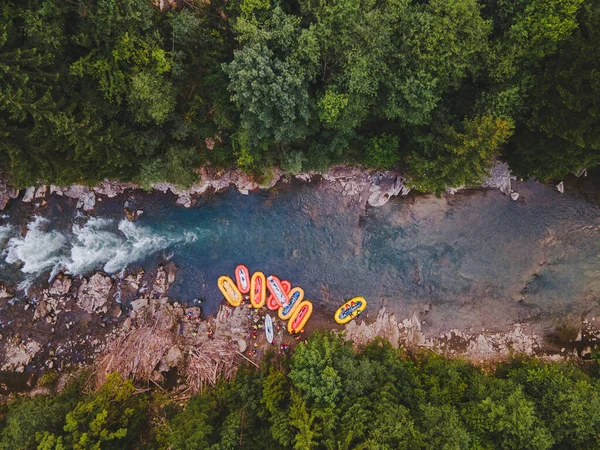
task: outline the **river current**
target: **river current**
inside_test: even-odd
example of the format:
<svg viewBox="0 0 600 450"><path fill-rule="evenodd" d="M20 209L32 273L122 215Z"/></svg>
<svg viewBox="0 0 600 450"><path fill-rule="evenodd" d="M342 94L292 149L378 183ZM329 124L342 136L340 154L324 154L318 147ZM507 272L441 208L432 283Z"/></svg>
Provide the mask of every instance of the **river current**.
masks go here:
<svg viewBox="0 0 600 450"><path fill-rule="evenodd" d="M181 269L168 295L183 302L203 297L205 312L213 313L222 299L215 284L219 274L231 274L237 263L278 276L304 288L306 295L319 308L330 313L344 300L360 294L368 299L372 315L383 305L406 316L417 311L433 332L458 327L502 327L517 321L553 321L599 310L600 286L600 208L594 203L538 183L517 183L512 187L521 194L517 203L497 191L473 191L445 197L417 196L395 198L380 208L371 208L316 183L283 184L270 191L253 192L246 196L232 190L203 197L189 210L175 205L172 196L132 192L127 195L145 211L133 224L124 219L122 209L124 198L105 199L91 215L82 214L66 199L52 198L45 209L14 202L0 221L0 282L21 286L23 296L31 285L45 282L61 270L79 277L99 269L119 277L123 269L154 268L161 262L172 261Z"/></svg>

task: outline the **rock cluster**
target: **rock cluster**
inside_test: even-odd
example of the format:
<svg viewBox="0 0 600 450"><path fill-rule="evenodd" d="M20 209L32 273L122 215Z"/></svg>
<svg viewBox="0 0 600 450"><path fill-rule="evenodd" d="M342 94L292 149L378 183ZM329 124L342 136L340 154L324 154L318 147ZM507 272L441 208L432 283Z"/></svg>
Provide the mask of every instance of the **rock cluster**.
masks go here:
<svg viewBox="0 0 600 450"><path fill-rule="evenodd" d="M474 361L481 361L505 359L515 354L522 354L531 356L541 354L542 350L542 339L525 324L516 323L511 330L501 332L459 330L455 329L437 336L425 336L421 329L421 324L416 314L401 321L397 319L394 314L382 307L375 321L371 323L361 322L352 322L347 325L345 331L345 338L352 341L357 345L364 345L378 336L385 338L395 347L422 347L449 355L460 355Z"/></svg>
<svg viewBox="0 0 600 450"><path fill-rule="evenodd" d="M107 275L100 273L96 273L88 280L84 280L80 286L77 297L77 303L81 308L89 313L106 313L108 309L107 303L109 299L109 295L113 285L112 279Z"/></svg>

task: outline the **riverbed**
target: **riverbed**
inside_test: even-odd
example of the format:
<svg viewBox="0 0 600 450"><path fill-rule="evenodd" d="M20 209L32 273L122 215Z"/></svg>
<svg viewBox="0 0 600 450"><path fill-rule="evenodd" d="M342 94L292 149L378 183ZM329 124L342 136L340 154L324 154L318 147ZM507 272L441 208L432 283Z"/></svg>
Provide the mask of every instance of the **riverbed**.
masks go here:
<svg viewBox="0 0 600 450"><path fill-rule="evenodd" d="M417 311L430 334L452 329L477 328L500 329L516 322L558 323L566 317L576 317L599 310L600 282L600 207L580 195L560 194L554 187L532 182L513 183L513 189L521 194L517 202L495 190L473 190L445 196L415 195L393 198L384 206L373 208L353 196L345 196L325 183L296 181L243 195L234 189L202 196L191 209L177 206L172 195L127 191L123 196L98 202L95 212L86 214L75 208L74 200L52 196L45 207L13 201L0 222L0 282L20 287L19 296L26 296L31 287L44 283L61 271L78 277L100 270L117 277L139 268L151 269L170 260L180 269L168 296L183 303L202 298L203 312L214 314L222 300L215 282L220 274L232 274L235 265L243 262L251 269L277 275L300 287L322 312L332 313L342 301L361 294L368 300L373 315L382 305L404 317ZM145 211L138 220L129 223L122 214L124 201Z"/></svg>

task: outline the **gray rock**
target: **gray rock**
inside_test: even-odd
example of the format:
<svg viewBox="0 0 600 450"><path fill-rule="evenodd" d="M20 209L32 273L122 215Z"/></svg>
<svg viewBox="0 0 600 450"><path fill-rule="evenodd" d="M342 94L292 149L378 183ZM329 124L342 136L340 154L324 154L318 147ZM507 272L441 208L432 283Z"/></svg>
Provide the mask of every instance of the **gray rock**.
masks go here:
<svg viewBox="0 0 600 450"><path fill-rule="evenodd" d="M25 193L23 197L22 202L26 203L30 203L34 198L35 194L35 189L34 187L30 187L25 190Z"/></svg>
<svg viewBox="0 0 600 450"><path fill-rule="evenodd" d="M142 309L147 308L149 304L148 299L144 298L140 298L131 302L131 306L133 310L137 312L138 311Z"/></svg>
<svg viewBox="0 0 600 450"><path fill-rule="evenodd" d="M1 283L0 284L0 299L4 299L13 298L14 296L14 294L5 286Z"/></svg>
<svg viewBox="0 0 600 450"><path fill-rule="evenodd" d="M509 195L511 195L511 199L514 201L517 201L519 197L519 193L515 192L513 192Z"/></svg>
<svg viewBox="0 0 600 450"><path fill-rule="evenodd" d="M184 193L177 198L176 203L178 205L182 206L186 208L190 208L192 204L192 200L189 194L188 193Z"/></svg>
<svg viewBox="0 0 600 450"><path fill-rule="evenodd" d="M181 351L178 346L174 346L169 349L167 353L164 357L164 361L167 366L171 368L179 366L183 361L183 355Z"/></svg>
<svg viewBox="0 0 600 450"><path fill-rule="evenodd" d="M100 311L108 301L111 288L113 283L110 277L97 272L88 280L83 281L79 289L77 297L77 302L80 307L89 313Z"/></svg>
<svg viewBox="0 0 600 450"><path fill-rule="evenodd" d="M46 185L42 185L38 187L35 193L35 199L39 199L44 198L48 189Z"/></svg>
<svg viewBox="0 0 600 450"><path fill-rule="evenodd" d="M63 274L59 274L53 283L49 290L50 295L62 296L68 294L72 285L72 281L70 277Z"/></svg>
<svg viewBox="0 0 600 450"><path fill-rule="evenodd" d="M4 178L0 172L0 211L4 209L7 205L10 200L18 197L19 191L11 187L8 183Z"/></svg>
<svg viewBox="0 0 600 450"><path fill-rule="evenodd" d="M41 300L38 304L35 310L34 315L34 320L38 320L40 319L45 318L51 313L52 309L50 305L44 300Z"/></svg>

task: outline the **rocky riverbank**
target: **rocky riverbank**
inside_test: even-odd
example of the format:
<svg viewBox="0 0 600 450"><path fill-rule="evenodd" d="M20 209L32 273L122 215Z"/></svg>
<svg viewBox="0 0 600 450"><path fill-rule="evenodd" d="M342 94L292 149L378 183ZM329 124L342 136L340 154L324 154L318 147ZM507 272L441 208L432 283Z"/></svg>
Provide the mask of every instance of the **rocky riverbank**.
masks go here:
<svg viewBox="0 0 600 450"><path fill-rule="evenodd" d="M219 376L231 376L243 361L258 365L267 351L286 351L286 345L295 345L295 339L283 332L283 323L276 322L276 328L281 328L273 345L267 343L261 328L266 311L255 311L246 307L232 308L223 304L215 316L204 316L199 303L185 305L168 298L168 290L176 280L177 268L170 263L151 274L141 271L113 278L99 271L88 278L75 279L61 273L50 285L32 290L26 298L17 299L7 287L0 287L0 321L2 325L0 340L0 393L5 394L16 388L7 383L15 373L32 385L37 376L45 372L68 373L83 367L93 367L99 382L108 372L117 371L124 376L161 384L175 373L180 389L199 390L205 383L214 383ZM509 330L455 329L439 335L428 334L425 318L415 313L405 318L396 317L385 308L373 311L343 328L335 324L329 314L317 310L307 329L307 333L322 327L344 330L345 337L360 346L377 337L383 337L396 346L435 351L449 356L467 358L476 363L488 363L518 355L535 356L555 361L587 358L600 340L600 318L585 317L560 336L560 341L543 334L534 324L517 323Z"/></svg>
<svg viewBox="0 0 600 450"><path fill-rule="evenodd" d="M199 169L200 181L186 190L170 183L159 183L152 186L153 190L164 193L170 192L175 195L177 204L188 208L193 205L197 197L208 192L217 192L227 189L233 185L243 194L247 194L252 190L273 188L278 182L288 180L292 177L305 181L320 179L344 195L356 197L372 206L382 206L391 198L398 195L407 195L410 191L402 174L396 171L375 171L341 165L332 167L326 172L308 172L290 175L275 167L269 178L258 181L238 169L216 170L206 167ZM77 200L77 207L87 212L93 211L97 201L101 201L105 198L114 198L131 189L141 189L139 185L107 180L93 187L78 185L64 187L49 185L33 186L24 190L21 201L43 207L46 203L46 196L54 194ZM507 195L512 194L510 170L505 163L496 162L481 185L485 188L498 189ZM9 185L5 177L0 176L0 211L7 207L9 200L19 198L20 192ZM129 217L136 219L135 211L129 211ZM452 194L463 187L449 190Z"/></svg>

